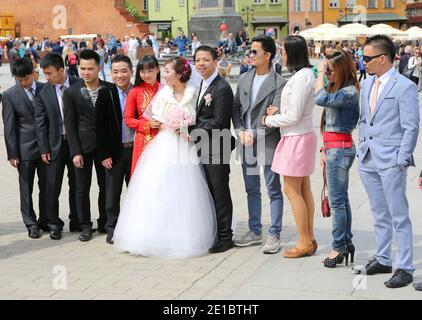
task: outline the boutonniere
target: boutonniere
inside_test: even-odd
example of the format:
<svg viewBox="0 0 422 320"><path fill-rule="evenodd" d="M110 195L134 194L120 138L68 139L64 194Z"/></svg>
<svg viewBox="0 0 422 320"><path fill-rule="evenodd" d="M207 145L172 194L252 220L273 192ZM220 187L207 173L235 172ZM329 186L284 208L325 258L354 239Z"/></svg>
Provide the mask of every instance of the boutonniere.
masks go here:
<svg viewBox="0 0 422 320"><path fill-rule="evenodd" d="M206 106L209 107L211 105L212 101L213 101L212 96L211 94L207 94L204 98L205 102L206 102Z"/></svg>

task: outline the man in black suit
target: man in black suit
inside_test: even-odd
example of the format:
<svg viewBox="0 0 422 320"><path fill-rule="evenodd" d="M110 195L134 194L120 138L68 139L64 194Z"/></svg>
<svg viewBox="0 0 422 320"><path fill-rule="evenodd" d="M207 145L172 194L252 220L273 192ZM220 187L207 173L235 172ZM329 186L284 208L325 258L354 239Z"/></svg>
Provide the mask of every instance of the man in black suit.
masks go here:
<svg viewBox="0 0 422 320"><path fill-rule="evenodd" d="M112 245L115 226L116 226L120 211L120 199L124 180L129 184L131 171L134 133L124 122L124 114L127 94L132 87L131 80L133 73L131 60L128 56L122 55L116 55L112 61L112 77L115 84L111 87L101 89L98 96L96 107L96 123L97 147L100 161L106 170L106 202L107 222L105 227L107 232L106 242Z"/></svg>
<svg viewBox="0 0 422 320"><path fill-rule="evenodd" d="M21 212L24 222L28 230L28 234L30 238L36 239L41 237L39 226L47 224L46 207L45 203L46 197L46 171L45 164L41 161L39 146L38 148L34 113L34 109L36 104L35 99L38 94L42 90L43 84L36 82L32 62L29 58L25 58L15 60L12 71L16 78L17 84L5 92L3 96L3 108L2 113L4 125L4 133L9 163L19 171L19 179ZM35 173L37 173L39 189L39 218L38 222L33 207L32 195Z"/></svg>
<svg viewBox="0 0 422 320"><path fill-rule="evenodd" d="M100 81L98 77L100 70L100 57L95 51L87 49L80 52L80 72L84 81L74 85L65 91L63 96L64 106L64 122L71 156L75 167L76 185L76 202L79 221L82 231L79 238L82 242L90 241L92 237L92 228L90 204L90 192L92 176L92 168L94 163L99 187L99 194L98 203L99 209L98 232L102 233L106 233L105 226L107 219L105 207L106 195L106 183L105 170L101 163L97 150L95 114L95 106L99 91L103 87L111 86L110 83Z"/></svg>
<svg viewBox="0 0 422 320"><path fill-rule="evenodd" d="M66 75L63 58L59 54L48 53L41 62L41 66L48 82L43 88L37 98L37 106L35 109L35 117L37 129L38 143L43 161L47 166L47 192L48 196L47 201L48 228L50 229L50 238L54 240L58 240L62 237L61 233L63 229L64 223L59 217L59 198L61 191L65 167L67 167L69 188L70 230L72 232L80 231L77 213L76 202L76 186L73 162L70 156L64 125L63 108L63 96L64 90L77 83L83 80Z"/></svg>
<svg viewBox="0 0 422 320"><path fill-rule="evenodd" d="M233 207L229 185L230 165L231 153L235 145L235 138L230 134L231 118L231 111L234 99L233 92L229 84L217 74L217 52L212 48L205 46L200 46L195 53L195 63L197 71L202 78L201 87L197 105L197 120L196 125L190 128L191 135L194 141L196 141L200 157L203 164L209 188L214 200L216 209L218 233L218 240L210 250L210 253L215 253L227 251L234 246L233 239L233 232L231 228L232 221Z"/></svg>

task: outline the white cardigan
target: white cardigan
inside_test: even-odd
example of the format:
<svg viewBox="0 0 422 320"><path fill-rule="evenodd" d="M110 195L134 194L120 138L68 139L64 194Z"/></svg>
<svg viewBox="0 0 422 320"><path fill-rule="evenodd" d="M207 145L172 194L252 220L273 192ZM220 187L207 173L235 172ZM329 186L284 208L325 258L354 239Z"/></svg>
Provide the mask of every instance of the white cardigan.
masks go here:
<svg viewBox="0 0 422 320"><path fill-rule="evenodd" d="M315 103L315 88L316 78L311 68L303 68L293 75L289 80L282 91L281 98L280 114L267 117L265 122L267 127L280 127L282 136L291 136L307 134L313 131L313 114Z"/></svg>

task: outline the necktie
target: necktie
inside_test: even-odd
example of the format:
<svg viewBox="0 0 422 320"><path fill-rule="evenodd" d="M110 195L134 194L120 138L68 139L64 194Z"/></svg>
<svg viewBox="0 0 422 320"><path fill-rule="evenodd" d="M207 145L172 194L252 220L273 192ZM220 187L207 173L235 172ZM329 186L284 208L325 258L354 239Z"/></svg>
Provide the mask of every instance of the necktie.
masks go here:
<svg viewBox="0 0 422 320"><path fill-rule="evenodd" d="M201 89L198 102L198 106L200 105L203 97L205 93L208 88L206 83L203 80L201 83Z"/></svg>
<svg viewBox="0 0 422 320"><path fill-rule="evenodd" d="M123 143L133 142L133 137L132 130L126 126L126 125L124 121L124 115L123 113L122 122L122 137ZM125 91L127 92L123 92L124 102L126 102L127 94L128 96L129 91ZM124 111L125 107L125 106L122 106Z"/></svg>
<svg viewBox="0 0 422 320"><path fill-rule="evenodd" d="M379 88L381 84L381 80L379 79L377 79L373 87L371 94L370 105L372 115L373 114L375 113L377 105Z"/></svg>
<svg viewBox="0 0 422 320"><path fill-rule="evenodd" d="M65 89L66 89L65 85L61 85L60 88L61 94L60 101L61 99L60 107L61 117L62 115L63 127L62 126L63 135L67 134L64 126L64 108L63 97Z"/></svg>
<svg viewBox="0 0 422 320"><path fill-rule="evenodd" d="M34 90L32 87L28 89L29 94L28 97L34 107L35 107L35 97Z"/></svg>

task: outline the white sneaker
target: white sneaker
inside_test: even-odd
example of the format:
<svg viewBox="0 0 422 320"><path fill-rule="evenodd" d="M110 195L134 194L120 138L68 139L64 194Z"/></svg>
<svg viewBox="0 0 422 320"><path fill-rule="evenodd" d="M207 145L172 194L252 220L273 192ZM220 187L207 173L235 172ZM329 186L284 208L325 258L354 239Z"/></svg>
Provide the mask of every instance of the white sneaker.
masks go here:
<svg viewBox="0 0 422 320"><path fill-rule="evenodd" d="M274 254L278 253L281 248L281 240L277 237L270 235L269 235L263 249L263 253L266 254Z"/></svg>

